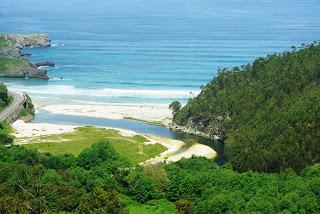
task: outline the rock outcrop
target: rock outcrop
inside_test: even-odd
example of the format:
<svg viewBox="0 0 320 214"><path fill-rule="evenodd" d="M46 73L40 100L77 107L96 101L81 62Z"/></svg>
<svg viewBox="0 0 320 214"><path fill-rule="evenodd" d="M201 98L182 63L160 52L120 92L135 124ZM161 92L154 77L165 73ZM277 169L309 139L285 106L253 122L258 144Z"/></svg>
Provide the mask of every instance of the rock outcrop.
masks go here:
<svg viewBox="0 0 320 214"><path fill-rule="evenodd" d="M44 79L48 79L47 72L46 70L39 69L34 65L27 60L23 59L19 59L11 57L0 57L0 65L3 61L4 62L5 66L0 66L0 77L21 78L33 78Z"/></svg>
<svg viewBox="0 0 320 214"><path fill-rule="evenodd" d="M42 69L38 69L37 66L22 58L23 56L30 55L29 53L22 53L21 50L26 47L47 47L51 45L51 41L46 34L29 34L31 35L14 34L8 35L4 34L0 34L0 77L14 77L31 78L48 79L47 71ZM51 66L52 62L49 63Z"/></svg>
<svg viewBox="0 0 320 214"><path fill-rule="evenodd" d="M222 118L218 117L215 121L209 120L202 120L192 119L188 120L186 124L182 125L180 125L174 122L172 122L169 126L170 129L187 133L194 135L203 137L208 138L214 140L224 140L226 135L225 131L221 126Z"/></svg>
<svg viewBox="0 0 320 214"><path fill-rule="evenodd" d="M36 63L34 65L37 67L46 66L50 66L51 67L55 66L55 63L51 61L46 61L42 62Z"/></svg>

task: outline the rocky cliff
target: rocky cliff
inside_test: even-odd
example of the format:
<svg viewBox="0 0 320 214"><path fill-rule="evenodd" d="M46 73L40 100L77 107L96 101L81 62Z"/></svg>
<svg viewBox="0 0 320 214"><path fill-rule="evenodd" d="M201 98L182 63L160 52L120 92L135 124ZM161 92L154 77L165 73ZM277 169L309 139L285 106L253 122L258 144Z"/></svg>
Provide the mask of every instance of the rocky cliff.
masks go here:
<svg viewBox="0 0 320 214"><path fill-rule="evenodd" d="M222 126L223 118L221 117L217 117L213 119L203 119L189 118L183 125L177 123L173 121L169 126L170 129L177 131L188 133L194 135L203 137L208 138L214 140L224 140L225 138L226 132L224 128Z"/></svg>
<svg viewBox="0 0 320 214"><path fill-rule="evenodd" d="M14 34L8 35L4 34L0 34L0 77L18 77L31 78L48 79L47 70L39 69L34 65L27 60L26 60L21 57L25 55L20 51L26 47L47 47L51 45L51 41L46 34L32 34L28 35Z"/></svg>

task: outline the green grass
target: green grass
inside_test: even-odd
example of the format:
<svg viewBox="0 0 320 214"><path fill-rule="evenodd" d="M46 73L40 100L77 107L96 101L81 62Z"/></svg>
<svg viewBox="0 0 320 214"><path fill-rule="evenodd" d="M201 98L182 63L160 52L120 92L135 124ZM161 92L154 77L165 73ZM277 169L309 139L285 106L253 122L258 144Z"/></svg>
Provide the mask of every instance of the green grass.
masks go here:
<svg viewBox="0 0 320 214"><path fill-rule="evenodd" d="M30 66L27 60L19 59L11 57L6 57L0 56L0 73L4 73L11 68L18 67L28 67Z"/></svg>
<svg viewBox="0 0 320 214"><path fill-rule="evenodd" d="M29 37L25 38L25 41L31 43L35 43L40 40L44 38L45 38L45 36L38 34L40 35L33 35Z"/></svg>
<svg viewBox="0 0 320 214"><path fill-rule="evenodd" d="M10 38L0 37L0 49L7 48L11 46L11 45L14 41L14 39Z"/></svg>
<svg viewBox="0 0 320 214"><path fill-rule="evenodd" d="M16 143L23 142L31 143L23 145L30 149L36 149L42 152L48 152L54 154L61 154L70 153L75 155L79 155L83 149L88 148L93 144L98 142L100 140L104 139L108 140L118 153L123 157L129 160L132 164L136 164L147 160L154 157L162 152L163 152L167 149L160 144L148 145L143 144L148 141L147 139L142 136L138 135L131 137L127 137L123 136L116 130L92 127L81 127L76 129L75 133L68 133L36 137L16 139Z"/></svg>
<svg viewBox="0 0 320 214"><path fill-rule="evenodd" d="M27 109L23 108L19 113L19 118L22 117L24 117L28 115L28 113Z"/></svg>
<svg viewBox="0 0 320 214"><path fill-rule="evenodd" d="M126 205L129 210L129 214L178 214L175 204L165 199L152 200L145 203L146 204L141 204L134 201L128 197L123 195L121 197L121 201Z"/></svg>

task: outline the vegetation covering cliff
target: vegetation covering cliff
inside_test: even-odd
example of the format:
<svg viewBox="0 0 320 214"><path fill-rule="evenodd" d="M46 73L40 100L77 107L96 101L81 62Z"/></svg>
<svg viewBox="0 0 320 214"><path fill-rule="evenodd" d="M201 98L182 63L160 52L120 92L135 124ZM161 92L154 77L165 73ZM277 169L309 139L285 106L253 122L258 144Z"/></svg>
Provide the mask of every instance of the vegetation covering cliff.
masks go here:
<svg viewBox="0 0 320 214"><path fill-rule="evenodd" d="M8 35L0 34L0 77L24 77L33 78L48 79L47 72L46 70L39 69L34 65L27 60L21 58L22 54L21 49L25 47L45 47L50 46L50 41L47 35L40 34L24 35L20 35L16 34L12 35Z"/></svg>
<svg viewBox="0 0 320 214"><path fill-rule="evenodd" d="M0 144L9 144L13 142L13 138L10 134L11 129L9 125L5 123L0 123ZM13 99L9 96L8 91L5 85L0 83L0 112L8 106L11 102L11 99Z"/></svg>
<svg viewBox="0 0 320 214"><path fill-rule="evenodd" d="M4 84L0 83L0 112L10 104L11 100L11 98L9 94L8 93L7 87Z"/></svg>
<svg viewBox="0 0 320 214"><path fill-rule="evenodd" d="M177 110L174 116L174 128L189 129L206 134L211 137L217 136L225 140L226 144L225 148L228 161L232 164L235 169L241 171L251 170L260 171L281 171L288 167L292 167L296 170L302 170L306 165L319 162L320 158L320 84L320 45L316 43L297 49L294 46L292 51L256 59L253 63L244 66L220 70L218 76L205 86L202 91L196 98L192 99L181 109Z"/></svg>
<svg viewBox="0 0 320 214"><path fill-rule="evenodd" d="M34 119L35 115L35 108L30 97L28 96L30 95L25 94L26 98L25 108L23 108L20 112L18 116L20 117L18 118L26 122L30 122Z"/></svg>

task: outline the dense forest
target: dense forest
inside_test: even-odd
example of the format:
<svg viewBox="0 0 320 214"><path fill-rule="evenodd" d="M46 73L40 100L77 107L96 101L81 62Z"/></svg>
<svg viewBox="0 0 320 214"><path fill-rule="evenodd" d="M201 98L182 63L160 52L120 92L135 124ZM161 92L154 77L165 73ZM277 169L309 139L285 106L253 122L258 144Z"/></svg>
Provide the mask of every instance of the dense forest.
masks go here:
<svg viewBox="0 0 320 214"><path fill-rule="evenodd" d="M304 45L300 48L292 47L292 51L275 54L263 58L259 58L250 64L230 69L221 69L216 77L206 85L198 96L192 99L181 110L176 102L171 105L174 110L174 124L183 126L206 133L212 136L218 136L225 140L225 148L227 159L236 170L241 172L251 170L265 172L278 172L290 167L299 172L308 165L319 162L320 156L320 45L316 42L308 46Z"/></svg>
<svg viewBox="0 0 320 214"><path fill-rule="evenodd" d="M251 172L241 173L236 172L227 164L223 166L218 166L211 160L200 158L183 159L176 163L144 166L131 166L127 160L120 157L108 142L102 141L85 150L77 157L70 155L55 156L26 149L20 146L0 147L0 213L132 213L199 213L203 214L230 213L320 213L320 164L305 168L299 176L292 170L288 169L280 174ZM150 212L150 203L159 207Z"/></svg>

